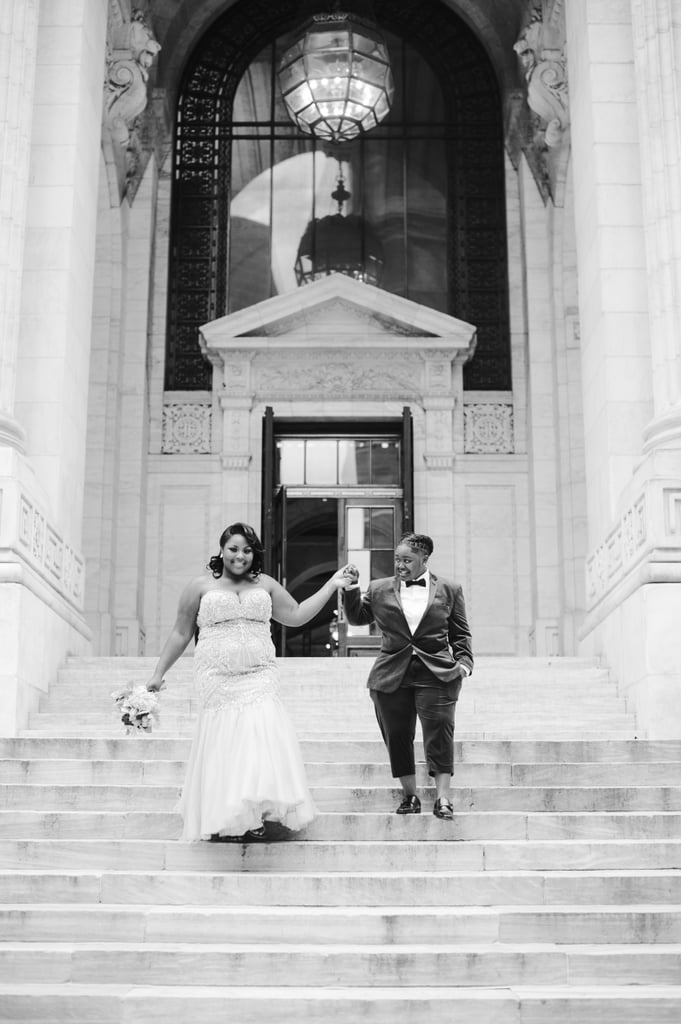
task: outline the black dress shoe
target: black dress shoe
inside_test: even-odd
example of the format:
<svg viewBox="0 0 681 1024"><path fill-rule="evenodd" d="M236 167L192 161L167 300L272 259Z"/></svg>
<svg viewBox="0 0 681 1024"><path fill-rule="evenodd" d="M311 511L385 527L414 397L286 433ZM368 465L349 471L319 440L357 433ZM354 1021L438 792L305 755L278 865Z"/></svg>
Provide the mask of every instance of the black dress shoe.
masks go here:
<svg viewBox="0 0 681 1024"><path fill-rule="evenodd" d="M415 795L411 795L404 798L396 811L397 814L421 814L421 804L419 798Z"/></svg>
<svg viewBox="0 0 681 1024"><path fill-rule="evenodd" d="M437 798L434 804L433 810L433 814L440 819L452 820L454 815L453 812L454 811L453 806L447 798Z"/></svg>

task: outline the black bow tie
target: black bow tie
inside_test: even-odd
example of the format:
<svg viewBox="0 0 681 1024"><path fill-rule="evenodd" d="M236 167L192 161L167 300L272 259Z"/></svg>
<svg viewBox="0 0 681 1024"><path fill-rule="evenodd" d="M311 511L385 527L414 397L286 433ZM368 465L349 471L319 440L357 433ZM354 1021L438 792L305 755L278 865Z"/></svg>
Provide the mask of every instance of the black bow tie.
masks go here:
<svg viewBox="0 0 681 1024"><path fill-rule="evenodd" d="M406 587L417 586L426 587L426 579L418 579L416 580L409 580L405 581Z"/></svg>

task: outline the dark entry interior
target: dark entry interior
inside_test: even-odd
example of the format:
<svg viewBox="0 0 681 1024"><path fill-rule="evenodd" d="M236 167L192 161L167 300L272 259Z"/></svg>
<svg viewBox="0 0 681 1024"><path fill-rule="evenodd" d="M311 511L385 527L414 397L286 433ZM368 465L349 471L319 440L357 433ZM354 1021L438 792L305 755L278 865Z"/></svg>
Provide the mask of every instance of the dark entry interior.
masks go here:
<svg viewBox="0 0 681 1024"><path fill-rule="evenodd" d="M320 588L338 566L338 500L324 498L301 498L287 502L284 578L282 582L298 602L302 601ZM300 628L282 627L275 624L275 643L279 654L294 657L306 656L321 657L331 653L331 627L336 611L336 599L332 598L315 618Z"/></svg>
<svg viewBox="0 0 681 1024"><path fill-rule="evenodd" d="M391 573L393 551L399 531L411 528L413 486L412 419L407 407L399 420L296 421L276 418L268 406L263 419L263 517L262 535L265 547L265 571L281 582L298 602L305 600L325 583L339 566L350 560L359 566L362 584ZM314 618L299 629L273 624L273 634L278 655L293 657L343 656L375 652L378 640L372 627L350 627L344 620L340 600L333 596Z"/></svg>

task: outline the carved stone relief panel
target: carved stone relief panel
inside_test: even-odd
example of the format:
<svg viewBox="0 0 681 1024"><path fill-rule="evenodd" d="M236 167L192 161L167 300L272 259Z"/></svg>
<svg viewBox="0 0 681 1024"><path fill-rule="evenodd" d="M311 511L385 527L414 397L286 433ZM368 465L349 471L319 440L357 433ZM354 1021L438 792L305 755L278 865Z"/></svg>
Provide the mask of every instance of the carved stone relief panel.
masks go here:
<svg viewBox="0 0 681 1024"><path fill-rule="evenodd" d="M473 403L464 405L464 451L468 454L510 454L514 452L513 420L513 405L504 403Z"/></svg>
<svg viewBox="0 0 681 1024"><path fill-rule="evenodd" d="M163 410L162 454L209 454L211 450L212 409L210 404L202 403L165 403Z"/></svg>
<svg viewBox="0 0 681 1024"><path fill-rule="evenodd" d="M383 398L412 398L423 391L423 363L417 356L371 352L352 357L350 361L332 358L321 352L308 351L303 353L297 352L275 358L269 353L258 353L254 362L254 390L258 397L267 399L282 395L312 399L316 397L369 398L379 395Z"/></svg>

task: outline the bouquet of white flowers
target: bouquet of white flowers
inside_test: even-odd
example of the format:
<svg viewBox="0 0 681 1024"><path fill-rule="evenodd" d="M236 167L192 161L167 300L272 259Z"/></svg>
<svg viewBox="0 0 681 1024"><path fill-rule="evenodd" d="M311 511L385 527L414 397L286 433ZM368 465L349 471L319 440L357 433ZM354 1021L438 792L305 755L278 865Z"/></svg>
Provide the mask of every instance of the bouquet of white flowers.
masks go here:
<svg viewBox="0 0 681 1024"><path fill-rule="evenodd" d="M153 720L158 721L159 713L159 700L156 692L148 691L144 686L129 684L124 688L111 694L118 709L122 724L127 735L139 733L151 733Z"/></svg>

